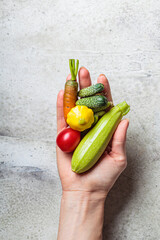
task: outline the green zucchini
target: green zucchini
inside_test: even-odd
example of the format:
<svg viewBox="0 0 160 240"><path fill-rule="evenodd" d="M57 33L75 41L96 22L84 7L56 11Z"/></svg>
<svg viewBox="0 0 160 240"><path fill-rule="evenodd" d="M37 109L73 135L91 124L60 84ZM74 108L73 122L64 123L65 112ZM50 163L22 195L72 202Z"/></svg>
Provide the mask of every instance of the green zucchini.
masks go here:
<svg viewBox="0 0 160 240"><path fill-rule="evenodd" d="M125 101L113 107L109 112L108 112L104 115L102 117L98 122L84 137L74 152L72 158L71 166L73 171L77 173L82 173L90 169L98 160L101 156L105 150L111 138L122 118L125 115L129 112L130 108L130 107Z"/></svg>
<svg viewBox="0 0 160 240"><path fill-rule="evenodd" d="M76 101L76 105L87 106L87 107L92 109L95 108L101 107L106 105L108 102L107 98L104 96L100 96L100 95L98 96L93 96L80 99Z"/></svg>
<svg viewBox="0 0 160 240"><path fill-rule="evenodd" d="M104 89L104 85L101 83L97 83L97 84L90 86L79 91L78 94L79 97L88 97L94 95L94 94L102 92Z"/></svg>

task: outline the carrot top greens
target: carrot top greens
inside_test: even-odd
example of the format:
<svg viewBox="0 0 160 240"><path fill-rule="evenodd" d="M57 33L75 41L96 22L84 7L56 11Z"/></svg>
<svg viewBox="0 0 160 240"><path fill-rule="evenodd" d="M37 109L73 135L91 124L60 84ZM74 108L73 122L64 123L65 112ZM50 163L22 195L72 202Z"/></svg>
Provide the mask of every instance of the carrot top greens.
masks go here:
<svg viewBox="0 0 160 240"><path fill-rule="evenodd" d="M77 60L76 65L76 69L75 66L75 59L69 59L69 65L71 73L71 80L76 80L77 72L78 72L79 60Z"/></svg>

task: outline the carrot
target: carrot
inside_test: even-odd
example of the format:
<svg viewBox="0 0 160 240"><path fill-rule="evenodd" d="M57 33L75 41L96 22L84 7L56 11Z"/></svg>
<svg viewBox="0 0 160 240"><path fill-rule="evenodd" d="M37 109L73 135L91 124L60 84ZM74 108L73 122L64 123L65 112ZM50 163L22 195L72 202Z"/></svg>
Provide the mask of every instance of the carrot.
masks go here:
<svg viewBox="0 0 160 240"><path fill-rule="evenodd" d="M76 81L77 71L78 73L79 60L77 60L76 65L76 69L75 66L75 60L73 59L69 59L69 65L71 73L71 80L68 80L65 85L64 96L63 101L63 105L64 117L66 121L67 119L67 115L74 106L75 108L75 104L77 99L78 83Z"/></svg>

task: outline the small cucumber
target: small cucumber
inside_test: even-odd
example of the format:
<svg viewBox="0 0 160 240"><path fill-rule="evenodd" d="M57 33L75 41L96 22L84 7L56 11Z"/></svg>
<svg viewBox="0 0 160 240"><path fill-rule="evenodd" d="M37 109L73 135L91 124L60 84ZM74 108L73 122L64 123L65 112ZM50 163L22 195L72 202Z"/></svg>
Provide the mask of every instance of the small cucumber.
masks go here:
<svg viewBox="0 0 160 240"><path fill-rule="evenodd" d="M95 114L94 115L94 122L92 124L92 128L98 121L99 117Z"/></svg>
<svg viewBox="0 0 160 240"><path fill-rule="evenodd" d="M104 89L104 85L102 83L98 83L96 84L91 86L83 89L78 92L78 96L81 97L86 97L93 96L94 94L102 92Z"/></svg>
<svg viewBox="0 0 160 240"><path fill-rule="evenodd" d="M114 133L123 116L127 114L130 110L130 106L124 101L114 107L108 112L102 116L102 117L98 122L83 138L74 152L72 158L71 167L72 165L72 171L76 172L77 173L82 173L90 169L96 163L103 153L104 152Z"/></svg>
<svg viewBox="0 0 160 240"><path fill-rule="evenodd" d="M93 117L98 116L98 118L103 116L106 112L104 111L100 111L98 112L97 112L93 115L95 116Z"/></svg>
<svg viewBox="0 0 160 240"><path fill-rule="evenodd" d="M92 127L98 122L99 118L103 116L106 112L104 111L99 111L101 112L96 112L94 115L94 121L92 125Z"/></svg>
<svg viewBox="0 0 160 240"><path fill-rule="evenodd" d="M107 106L106 105L108 102L107 98L103 96L90 96L92 97L88 97L80 99L76 101L76 105L80 105L84 106L83 105L88 107L89 108L93 109L94 108L98 108L103 106Z"/></svg>
<svg viewBox="0 0 160 240"><path fill-rule="evenodd" d="M95 113L105 110L110 107L113 107L113 103L111 102L107 102L107 104L101 107L94 108L92 109L94 113L95 111Z"/></svg>

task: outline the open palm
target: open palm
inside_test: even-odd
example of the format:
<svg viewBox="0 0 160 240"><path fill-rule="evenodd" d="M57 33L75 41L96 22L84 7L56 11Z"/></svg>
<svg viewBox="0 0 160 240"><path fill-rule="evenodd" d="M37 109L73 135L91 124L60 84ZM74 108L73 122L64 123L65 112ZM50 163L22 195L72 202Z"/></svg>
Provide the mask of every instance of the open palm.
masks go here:
<svg viewBox="0 0 160 240"><path fill-rule="evenodd" d="M64 153L57 146L57 163L63 191L75 191L96 192L100 192L106 195L113 185L120 174L125 168L127 164L127 161L125 148L126 134L129 123L128 119L126 119L121 121L117 128L109 145L95 166L87 172L82 174L77 174L71 170L71 164L72 154ZM67 127L66 123L63 116L63 90L61 90L58 95L57 100L57 132L60 132L63 128ZM90 86L91 84L90 74L86 68L82 67L79 71L79 83L80 89ZM102 83L104 86L104 92L108 100L112 102L112 98L109 83L105 75L101 74L97 80L98 83ZM69 80L71 76L69 74L66 80Z"/></svg>

